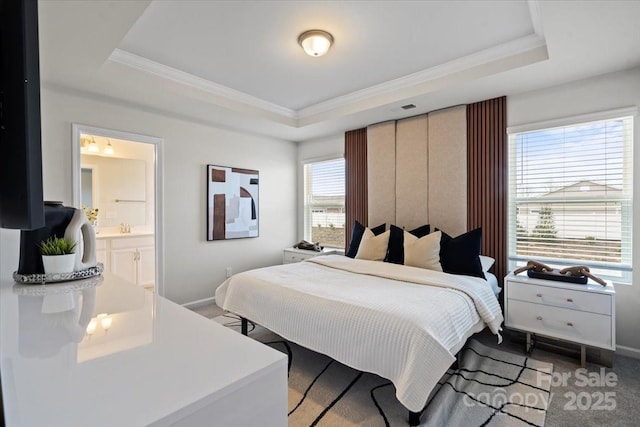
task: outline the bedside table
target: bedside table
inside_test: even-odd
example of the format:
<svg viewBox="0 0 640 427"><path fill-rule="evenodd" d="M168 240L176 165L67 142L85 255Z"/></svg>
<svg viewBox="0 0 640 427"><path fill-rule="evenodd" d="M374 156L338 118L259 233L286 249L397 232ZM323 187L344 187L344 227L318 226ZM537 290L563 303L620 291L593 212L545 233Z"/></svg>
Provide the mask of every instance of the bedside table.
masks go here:
<svg viewBox="0 0 640 427"><path fill-rule="evenodd" d="M295 263L300 262L306 259L318 256L333 254L337 254L339 250L332 248L326 248L319 252L308 250L296 249L298 248L290 248L284 249L283 256L283 264Z"/></svg>
<svg viewBox="0 0 640 427"><path fill-rule="evenodd" d="M586 285L573 284L556 281L530 278L523 273L517 276L511 273L505 277L505 327L526 332L526 350L528 354L531 350L531 335L536 334L571 342L581 344L581 366L586 367L586 346L615 351L615 289L609 280L606 288L590 280Z"/></svg>

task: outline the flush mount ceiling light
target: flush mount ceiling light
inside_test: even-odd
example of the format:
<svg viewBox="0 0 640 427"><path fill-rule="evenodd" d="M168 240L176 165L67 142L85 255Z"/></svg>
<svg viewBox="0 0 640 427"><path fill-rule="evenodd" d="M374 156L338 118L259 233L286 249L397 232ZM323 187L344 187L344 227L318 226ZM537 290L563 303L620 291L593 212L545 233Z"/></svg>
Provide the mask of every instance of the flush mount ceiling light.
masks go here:
<svg viewBox="0 0 640 427"><path fill-rule="evenodd" d="M302 33L298 38L298 42L307 54L314 57L318 57L327 53L334 40L331 34L322 30L310 30Z"/></svg>

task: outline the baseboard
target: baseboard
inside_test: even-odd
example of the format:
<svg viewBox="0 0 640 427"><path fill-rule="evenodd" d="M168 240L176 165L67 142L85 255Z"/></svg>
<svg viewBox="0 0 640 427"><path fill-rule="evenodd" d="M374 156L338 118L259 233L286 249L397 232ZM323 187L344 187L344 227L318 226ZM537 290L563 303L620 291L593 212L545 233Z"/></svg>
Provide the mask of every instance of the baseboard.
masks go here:
<svg viewBox="0 0 640 427"><path fill-rule="evenodd" d="M182 304L183 307L190 309L196 308L204 305L208 305L214 303L215 303L215 297L209 297L211 298L207 298L190 302Z"/></svg>
<svg viewBox="0 0 640 427"><path fill-rule="evenodd" d="M640 349L637 349L632 347L622 346L618 345L617 347L616 345L616 354L637 359L640 359Z"/></svg>

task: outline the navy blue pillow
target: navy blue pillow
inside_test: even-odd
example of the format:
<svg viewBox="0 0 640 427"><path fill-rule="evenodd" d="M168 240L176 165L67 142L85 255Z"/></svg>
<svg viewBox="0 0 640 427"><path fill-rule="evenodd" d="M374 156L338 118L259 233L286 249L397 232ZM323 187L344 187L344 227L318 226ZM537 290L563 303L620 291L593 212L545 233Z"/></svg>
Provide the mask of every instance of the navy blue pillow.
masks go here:
<svg viewBox="0 0 640 427"><path fill-rule="evenodd" d="M345 254L346 256L351 258L355 258L364 233L366 227L361 224L355 220L352 232L350 244L348 249ZM386 231L386 222L376 227L370 229L376 235L381 234Z"/></svg>
<svg viewBox="0 0 640 427"><path fill-rule="evenodd" d="M440 246L440 262L444 272L455 274L474 276L486 279L482 270L482 265L479 256L481 252L482 228L477 228L454 238L442 231Z"/></svg>
<svg viewBox="0 0 640 427"><path fill-rule="evenodd" d="M404 264L404 230L394 225L391 225L387 254L384 260L384 262L399 264ZM426 236L430 233L430 225L427 224L410 231L411 234L419 238Z"/></svg>
<svg viewBox="0 0 640 427"><path fill-rule="evenodd" d="M419 238L421 238L431 233L430 226L430 224L426 224L424 225L419 227L413 230L409 231L409 233Z"/></svg>

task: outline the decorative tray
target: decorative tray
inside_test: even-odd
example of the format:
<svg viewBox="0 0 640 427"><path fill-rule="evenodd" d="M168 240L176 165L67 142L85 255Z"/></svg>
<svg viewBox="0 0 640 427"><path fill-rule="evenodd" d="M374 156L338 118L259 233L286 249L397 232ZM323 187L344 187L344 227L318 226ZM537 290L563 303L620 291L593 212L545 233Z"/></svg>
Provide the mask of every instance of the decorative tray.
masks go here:
<svg viewBox="0 0 640 427"><path fill-rule="evenodd" d="M104 272L104 266L102 263L98 263L95 267L67 273L53 273L19 274L17 271L13 273L13 278L15 282L22 284L35 284L39 285L49 283L54 283L84 279L98 276Z"/></svg>
<svg viewBox="0 0 640 427"><path fill-rule="evenodd" d="M75 292L97 287L103 283L104 279L101 275L86 279L64 282L59 282L47 284L43 283L35 284L16 283L13 287L13 293L24 296L48 296L58 294L63 294Z"/></svg>
<svg viewBox="0 0 640 427"><path fill-rule="evenodd" d="M579 277L565 275L561 274L556 270L549 272L539 272L531 270L527 270L527 275L532 278L536 278L540 279L560 281L565 282L577 284L587 284L588 280L588 276L577 276Z"/></svg>

